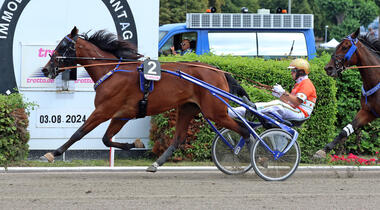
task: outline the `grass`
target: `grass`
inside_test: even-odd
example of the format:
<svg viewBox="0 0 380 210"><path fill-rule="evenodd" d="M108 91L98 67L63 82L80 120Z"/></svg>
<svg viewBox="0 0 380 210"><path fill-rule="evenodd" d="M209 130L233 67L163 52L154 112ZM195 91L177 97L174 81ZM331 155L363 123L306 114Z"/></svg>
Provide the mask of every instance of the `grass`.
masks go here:
<svg viewBox="0 0 380 210"><path fill-rule="evenodd" d="M53 163L42 162L36 161L18 161L7 166L9 167L70 167L93 166L109 166L109 160L74 160L70 161L56 161ZM153 159L115 159L114 166L150 166L154 161ZM177 162L169 161L165 163L165 166L214 166L214 163L210 161L200 162L187 161L183 161Z"/></svg>

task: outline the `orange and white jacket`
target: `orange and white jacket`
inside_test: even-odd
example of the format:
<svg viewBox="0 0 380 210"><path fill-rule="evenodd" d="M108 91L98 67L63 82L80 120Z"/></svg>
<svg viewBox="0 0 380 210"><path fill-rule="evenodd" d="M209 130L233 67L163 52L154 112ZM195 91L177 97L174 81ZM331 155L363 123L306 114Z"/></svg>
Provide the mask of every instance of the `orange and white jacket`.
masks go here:
<svg viewBox="0 0 380 210"><path fill-rule="evenodd" d="M305 76L299 77L296 81L296 83L293 88L291 92L291 94L302 100L302 102L297 108L301 110L304 114L306 118L310 116L312 112L316 102L317 97L316 90L313 84L307 75Z"/></svg>

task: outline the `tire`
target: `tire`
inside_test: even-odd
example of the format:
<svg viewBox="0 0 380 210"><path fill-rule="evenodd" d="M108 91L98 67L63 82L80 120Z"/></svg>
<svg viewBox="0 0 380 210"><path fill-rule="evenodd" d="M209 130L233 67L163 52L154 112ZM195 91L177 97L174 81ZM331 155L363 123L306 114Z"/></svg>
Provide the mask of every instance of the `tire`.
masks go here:
<svg viewBox="0 0 380 210"><path fill-rule="evenodd" d="M274 158L273 154L271 154L263 144L258 140L251 148L251 164L256 174L262 178L267 181L282 181L290 177L294 173L298 166L300 161L300 149L297 140L293 145L283 156L276 160ZM283 130L278 128L275 128L264 131L260 136L271 149L271 150L275 150L280 151L284 150L293 137L290 134Z"/></svg>
<svg viewBox="0 0 380 210"><path fill-rule="evenodd" d="M223 140L222 140L217 133L212 145L212 158L214 163L220 171L226 174L231 175L235 175L244 174L252 168L250 158L250 148L253 143L246 143L241 150L238 155L235 155L233 150L227 146ZM220 132L225 139L230 142L231 145L235 146L240 140L241 136L237 133L231 130L227 129L222 129ZM254 139L251 135L251 142L254 142Z"/></svg>

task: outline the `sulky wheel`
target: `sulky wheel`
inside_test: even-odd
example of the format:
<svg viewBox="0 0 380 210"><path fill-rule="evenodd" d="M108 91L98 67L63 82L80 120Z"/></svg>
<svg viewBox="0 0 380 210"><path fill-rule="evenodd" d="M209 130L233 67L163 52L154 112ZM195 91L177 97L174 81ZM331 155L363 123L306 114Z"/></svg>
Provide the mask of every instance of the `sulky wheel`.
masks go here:
<svg viewBox="0 0 380 210"><path fill-rule="evenodd" d="M232 149L221 139L219 135L217 135L213 141L212 148L212 157L213 161L219 170L229 175L236 175L245 173L251 169L250 152L250 147L253 143L245 143L240 152L236 155ZM240 140L241 136L237 133L231 130L227 129L222 129L220 133L234 148ZM251 135L251 142L254 142L254 139Z"/></svg>
<svg viewBox="0 0 380 210"><path fill-rule="evenodd" d="M258 140L251 149L251 164L257 175L265 180L270 181L281 181L286 179L292 175L298 167L300 160L300 150L299 146L296 141L292 146L283 156L276 160L274 159L274 155ZM292 136L288 133L281 129L277 128L275 128L264 131L260 136L267 145L274 151L283 151L290 142L291 142Z"/></svg>

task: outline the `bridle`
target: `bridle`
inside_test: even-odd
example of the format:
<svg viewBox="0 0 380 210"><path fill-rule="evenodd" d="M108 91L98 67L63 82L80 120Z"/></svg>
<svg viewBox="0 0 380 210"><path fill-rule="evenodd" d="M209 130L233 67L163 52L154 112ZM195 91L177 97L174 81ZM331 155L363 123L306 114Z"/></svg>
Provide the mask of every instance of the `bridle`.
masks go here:
<svg viewBox="0 0 380 210"><path fill-rule="evenodd" d="M336 71L338 75L339 75L348 67L343 64L348 61L349 61L355 52L356 52L357 48L356 44L358 43L358 39L356 38L352 38L349 34L345 39L345 40L349 40L351 42L351 46L349 50L344 55L342 54L336 55L334 51L334 53L332 56L332 58L334 62Z"/></svg>
<svg viewBox="0 0 380 210"><path fill-rule="evenodd" d="M50 62L51 72L49 72L49 76L52 72L53 76L55 76L59 74L60 70L59 66L73 66L75 65L76 49L75 47L77 39L78 39L78 35L75 35L72 39L66 35L59 45L58 50L62 47L63 49L64 47L64 52L61 54L61 52L54 51L51 56ZM59 52L61 55L57 55Z"/></svg>

